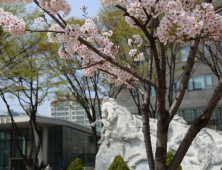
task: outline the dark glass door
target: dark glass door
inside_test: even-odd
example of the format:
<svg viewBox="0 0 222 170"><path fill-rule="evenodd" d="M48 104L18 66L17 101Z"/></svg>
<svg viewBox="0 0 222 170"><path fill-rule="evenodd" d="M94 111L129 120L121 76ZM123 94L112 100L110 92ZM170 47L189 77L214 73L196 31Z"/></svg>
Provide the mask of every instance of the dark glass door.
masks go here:
<svg viewBox="0 0 222 170"><path fill-rule="evenodd" d="M24 161L21 159L11 159L11 165L10 170L12 170L14 166L15 170L25 170L26 169Z"/></svg>

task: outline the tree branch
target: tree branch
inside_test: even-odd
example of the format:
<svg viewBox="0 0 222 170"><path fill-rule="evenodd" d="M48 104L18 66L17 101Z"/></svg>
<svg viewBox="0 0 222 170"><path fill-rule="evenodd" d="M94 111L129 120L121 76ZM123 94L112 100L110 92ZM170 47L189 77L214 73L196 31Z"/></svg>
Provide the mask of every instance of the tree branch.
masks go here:
<svg viewBox="0 0 222 170"><path fill-rule="evenodd" d="M200 40L195 40L192 45L190 49L190 50L186 64L184 68L184 69L183 73L182 78L179 89L175 97L171 106L170 105L169 113L170 117L169 122L171 121L173 117L176 113L181 103L186 91L190 77L192 69L194 64L194 60L197 52Z"/></svg>
<svg viewBox="0 0 222 170"><path fill-rule="evenodd" d="M205 109L200 116L196 119L194 121L190 127L178 149L173 159L168 168L168 170L173 170L177 169L182 161L192 142L196 136L200 131L203 128L207 125L218 103L222 96L222 79L221 79L210 100L207 107Z"/></svg>

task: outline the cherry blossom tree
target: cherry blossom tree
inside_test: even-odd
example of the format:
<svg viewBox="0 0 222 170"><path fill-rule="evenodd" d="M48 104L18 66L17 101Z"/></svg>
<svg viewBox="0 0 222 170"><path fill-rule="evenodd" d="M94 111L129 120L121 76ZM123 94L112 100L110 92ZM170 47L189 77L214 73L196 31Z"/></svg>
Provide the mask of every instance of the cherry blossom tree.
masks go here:
<svg viewBox="0 0 222 170"><path fill-rule="evenodd" d="M124 12L125 21L133 28L141 30L146 38L144 42L140 35L132 35L128 42L130 49L127 55L131 60L131 62L126 62L117 57L120 50L119 46L110 41L110 37L114 34L111 30L106 30L98 31L94 20L90 18L86 19L85 23L81 26L77 24L67 24L63 18L69 14L71 8L66 0L1 0L1 2L12 3L18 2L25 3L29 3L33 2L42 9L43 13L48 15L57 23L52 25L48 30L40 29L31 30L27 28L24 21L1 9L0 12L0 24L5 32L9 32L18 37L22 37L25 31L38 32L47 32L49 41L53 43L61 43L58 53L62 59L68 59L74 57L80 57L83 62L80 68L85 76L92 77L95 71L99 71L101 75L114 84L119 85L125 84L129 88L136 88L144 98L143 102L140 107L143 120L143 130L149 167L152 170L174 170L178 168L193 140L199 131L206 126L218 102L222 96L222 80L221 78L208 104L205 109L192 123L169 166L166 167L167 139L167 133L170 123L180 106L186 91L193 66L198 47L201 39L206 39L206 44L216 40L220 37L222 29L222 18L218 13L222 9L215 10L210 0L204 2L199 4L194 0L100 0L101 4L114 6ZM169 43L182 43L191 41L191 47L184 68L178 92L176 93L170 106L166 106L165 90L166 88L166 51L165 46ZM155 155L153 155L150 138L149 115L150 91L152 85L157 93L157 137ZM149 60L147 63L147 76L143 76L140 72L136 71L131 67L132 63L142 60L145 54L137 51L142 46L149 47ZM139 82L145 83L147 87L145 91L138 86ZM63 16L59 14L61 11L65 12ZM156 76L152 76L155 71Z"/></svg>

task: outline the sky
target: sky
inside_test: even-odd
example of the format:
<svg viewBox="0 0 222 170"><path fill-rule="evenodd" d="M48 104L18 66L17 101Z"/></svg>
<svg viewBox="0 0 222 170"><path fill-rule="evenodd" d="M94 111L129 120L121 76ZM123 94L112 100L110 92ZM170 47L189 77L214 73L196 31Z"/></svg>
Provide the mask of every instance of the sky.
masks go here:
<svg viewBox="0 0 222 170"><path fill-rule="evenodd" d="M83 18L82 14L84 13L79 9L82 5L83 5L87 7L88 16L91 17L95 17L99 9L100 5L98 1L99 0L67 0L70 4L72 9L71 12L67 18L72 17ZM40 107L39 105L38 112L39 114L46 115L46 117L49 113L49 105L50 101L45 101ZM9 100L10 107L15 111L20 112L24 112L19 104L19 103L14 100ZM6 110L6 107L4 102L0 98L0 110Z"/></svg>

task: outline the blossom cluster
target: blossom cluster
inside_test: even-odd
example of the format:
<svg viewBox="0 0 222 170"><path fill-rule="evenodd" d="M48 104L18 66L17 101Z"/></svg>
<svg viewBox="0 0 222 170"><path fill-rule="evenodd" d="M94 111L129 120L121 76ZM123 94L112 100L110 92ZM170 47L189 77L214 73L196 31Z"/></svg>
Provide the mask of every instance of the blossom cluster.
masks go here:
<svg viewBox="0 0 222 170"><path fill-rule="evenodd" d="M54 15L54 14L58 14L60 10L61 11L65 11L64 12L63 18L64 17L68 16L71 10L71 7L69 3L65 0L40 0L39 3L40 6L45 9L49 12Z"/></svg>
<svg viewBox="0 0 222 170"><path fill-rule="evenodd" d="M197 5L190 13L182 9L184 8L178 9L178 6L180 6L183 4L176 5L175 3L171 3L172 7L167 7L170 9L163 18L158 28L157 29L157 34L155 34L159 37L160 41L166 43L167 41L168 40L172 42L176 40L178 42L186 41L190 38L195 38L196 36L203 37L208 36L210 39L215 40L220 37L220 32L222 29L222 18L219 14L215 14L212 4L206 3L201 4L203 5Z"/></svg>
<svg viewBox="0 0 222 170"><path fill-rule="evenodd" d="M137 49L131 49L129 53L130 56L134 57L134 61L139 61L143 59L144 54L142 53L138 54Z"/></svg>
<svg viewBox="0 0 222 170"><path fill-rule="evenodd" d="M168 41L175 41L180 42L185 41L191 38L202 37L209 37L213 40L216 40L220 35L222 28L222 17L215 13L212 5L207 3L202 3L202 5L195 5L195 0L116 0L100 0L100 3L110 5L115 5L119 4L126 5L127 13L125 20L130 26L138 28L136 20L142 24L147 22L147 15L152 15L154 18L163 13L165 13L165 17L162 17L158 28L156 34L160 41L164 43ZM118 51L119 47L114 45L110 40L110 38L114 33L110 30L103 30L99 33L96 25L92 19L88 18L82 26L71 24L73 25L66 25L65 29L57 24L51 26L47 34L50 42L62 44L58 51L59 54L62 59L68 59L78 55L82 60L83 74L90 77L94 76L94 72L97 70L112 83L119 85L124 83L128 85L128 87L133 87L128 82L128 80L136 82L138 80L127 72L120 69L104 59L100 55L105 55L111 59L115 59L115 55ZM0 24L4 30L22 38L25 29L25 25L24 21L19 19L11 14L0 9ZM66 0L39 0L40 6L52 14L57 14L61 11L64 11L64 17L68 15L71 9L70 6ZM127 41L130 48L133 45L138 48L142 45L143 41L140 35L135 35ZM129 54L133 59L135 61L143 60L144 54L138 52L136 48L129 50ZM34 0L0 0L0 2L15 3L13 2L29 3ZM85 45L79 42L79 36L96 48L92 50ZM44 20L38 19L36 21L42 21Z"/></svg>
<svg viewBox="0 0 222 170"><path fill-rule="evenodd" d="M114 56L118 51L118 47L113 45L109 38L114 33L110 30L111 31L102 30L100 35L93 20L87 19L81 27L77 24L78 25L67 25L65 29L61 28L59 25L55 24L50 27L49 30L54 32L47 33L49 41L55 43L60 43L62 44L58 52L62 59L68 59L74 56L78 55L82 60L82 67L83 67L82 71L84 75L90 77L94 76L94 72L99 69L103 76L107 78L111 82L116 84L120 84L124 83L131 87L126 81L126 80L130 79L136 82L136 79L130 74L120 69L115 67L109 62L105 60L93 51L89 49L86 45L81 44L78 40L80 36L93 45L100 51L104 54L112 58L116 58ZM135 44L140 44L141 42L140 38L137 34L134 38L135 38ZM135 60L140 60L142 54L134 56Z"/></svg>
<svg viewBox="0 0 222 170"><path fill-rule="evenodd" d="M34 20L37 26L42 27L43 29L44 25L45 24L43 24L45 20L41 17L37 17L39 18L35 18L35 20Z"/></svg>
<svg viewBox="0 0 222 170"><path fill-rule="evenodd" d="M143 21L147 20L146 19L146 16L144 12L142 2L141 4L138 0L138 2L133 2L128 5L127 6L127 11L130 15L131 16L132 16Z"/></svg>
<svg viewBox="0 0 222 170"><path fill-rule="evenodd" d="M137 28L138 27L134 21L133 19L128 16L125 16L125 20L127 23L128 24L132 27Z"/></svg>
<svg viewBox="0 0 222 170"><path fill-rule="evenodd" d="M34 0L0 0L0 2L11 3L17 3L15 2L23 3L27 3L25 4L30 3L34 2L32 1Z"/></svg>
<svg viewBox="0 0 222 170"><path fill-rule="evenodd" d="M63 18L64 17L68 16L71 10L71 7L69 3L65 0L39 0L39 6L43 8L49 12L54 15L54 14L58 14L60 10L64 12ZM23 3L28 4L26 3L31 3L34 1L32 0L0 0L0 2L10 3L14 3L18 2L19 3Z"/></svg>
<svg viewBox="0 0 222 170"><path fill-rule="evenodd" d="M2 9L0 7L0 24L5 32L9 32L14 35L18 37L23 37L23 34L25 30L26 25L24 21L23 20L18 18L11 13L10 12L6 12Z"/></svg>

